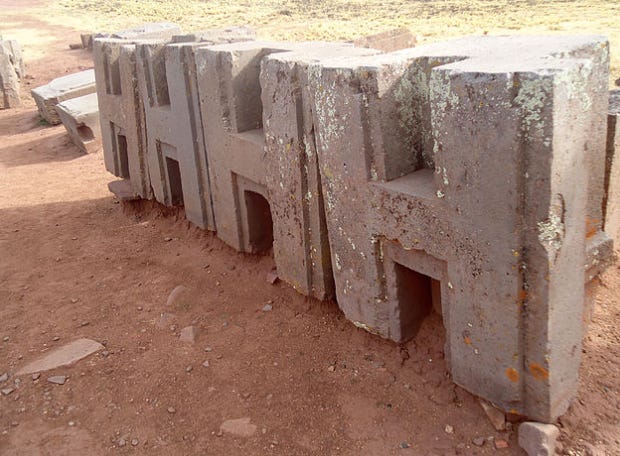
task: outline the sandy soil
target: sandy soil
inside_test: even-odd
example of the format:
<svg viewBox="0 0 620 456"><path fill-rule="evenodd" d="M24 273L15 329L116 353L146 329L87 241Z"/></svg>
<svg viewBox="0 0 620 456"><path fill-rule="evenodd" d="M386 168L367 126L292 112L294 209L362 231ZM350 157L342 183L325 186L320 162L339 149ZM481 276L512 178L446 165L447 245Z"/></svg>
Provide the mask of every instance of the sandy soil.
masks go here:
<svg viewBox="0 0 620 456"><path fill-rule="evenodd" d="M107 349L70 367L44 373L40 379L11 377L1 388L18 386L10 395L0 397L0 455L204 454L369 455L525 454L517 445L515 431L495 432L474 396L453 385L443 358L443 330L439 317L430 317L415 340L403 347L411 357L403 361L402 348L357 329L343 317L335 304L304 299L284 283L268 284L266 276L274 264L270 256L239 255L210 234L189 226L181 212L146 203L120 205L108 192L102 154L81 155L61 127L42 126L27 91L58 76L92 66L88 52L68 50L68 43L79 41L78 31L49 25L23 13L24 2L0 1L0 21L5 36L18 35L24 46L29 76L23 87L24 107L0 112L0 374L13 371L55 347L82 336L103 342ZM585 343L579 398L560 421L562 454L620 454L620 336L619 321L620 267L615 263L596 286L596 305ZM218 431L223 420L247 417L258 427L251 437L238 437ZM195 344L180 342L179 331L190 323L199 329ZM70 376L62 387L45 382L51 374ZM166 303L172 290L180 284L187 288L175 301ZM508 440L508 449L496 450L492 439ZM476 437L488 438L481 448L472 443ZM274 309L262 311L269 302Z"/></svg>

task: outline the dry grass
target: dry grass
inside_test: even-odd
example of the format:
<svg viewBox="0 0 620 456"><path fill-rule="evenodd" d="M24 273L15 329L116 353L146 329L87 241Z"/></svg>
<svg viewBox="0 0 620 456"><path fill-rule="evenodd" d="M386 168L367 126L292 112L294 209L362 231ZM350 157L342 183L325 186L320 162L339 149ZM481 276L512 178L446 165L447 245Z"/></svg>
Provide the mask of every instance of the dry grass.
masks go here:
<svg viewBox="0 0 620 456"><path fill-rule="evenodd" d="M450 37L470 34L563 33L592 33L608 35L611 43L612 79L620 76L620 2L608 0L355 0L102 0L57 0L47 7L45 15L49 21L66 23L82 30L113 30L143 22L164 20L179 23L187 31L236 24L248 24L254 26L263 38L295 40L321 39L326 40L344 40L397 27L407 27L417 34L420 42L436 41Z"/></svg>

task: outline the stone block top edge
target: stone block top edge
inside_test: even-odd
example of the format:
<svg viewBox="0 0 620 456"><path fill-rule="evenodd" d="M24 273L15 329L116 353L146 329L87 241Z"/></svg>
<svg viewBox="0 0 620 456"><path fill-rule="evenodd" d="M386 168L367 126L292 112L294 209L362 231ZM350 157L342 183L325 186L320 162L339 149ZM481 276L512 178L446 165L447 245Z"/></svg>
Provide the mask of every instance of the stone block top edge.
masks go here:
<svg viewBox="0 0 620 456"><path fill-rule="evenodd" d="M69 91L78 89L84 87L95 85L95 73L94 69L90 69L56 78L49 82L48 84L32 89L32 92L44 97L60 94Z"/></svg>
<svg viewBox="0 0 620 456"><path fill-rule="evenodd" d="M99 108L98 107L98 101L97 92L63 101L57 105L59 107L64 110L68 113L74 116L97 112Z"/></svg>
<svg viewBox="0 0 620 456"><path fill-rule="evenodd" d="M370 48L356 47L348 43L311 43L303 48L271 54L265 57L266 60L278 61L285 63L303 63L307 64L319 62L323 60L352 58L357 57L373 56L384 53L382 51Z"/></svg>

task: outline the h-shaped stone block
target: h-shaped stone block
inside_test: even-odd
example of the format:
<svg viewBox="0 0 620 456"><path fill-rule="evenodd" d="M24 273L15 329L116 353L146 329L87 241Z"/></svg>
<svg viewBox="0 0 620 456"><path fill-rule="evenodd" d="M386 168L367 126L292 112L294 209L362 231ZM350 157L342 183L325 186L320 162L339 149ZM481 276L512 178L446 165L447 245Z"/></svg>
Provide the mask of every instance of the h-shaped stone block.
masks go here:
<svg viewBox="0 0 620 456"><path fill-rule="evenodd" d="M314 99L317 146L338 303L349 319L368 330L399 342L413 336L424 318L433 308L441 312L447 336L445 352L455 383L509 411L549 423L565 411L576 392L581 351L586 255L586 217L594 217L602 196L597 188L588 190L588 181L599 173L597 159L604 137L606 90L600 89L608 74L608 43L602 37L472 37L371 57L325 60L310 67L310 84Z"/></svg>
<svg viewBox="0 0 620 456"><path fill-rule="evenodd" d="M147 126L146 154L148 158L150 179L155 199L165 205L183 204L187 219L203 229L215 230L208 171L208 157L204 146L203 124L200 110L194 53L197 48L216 44L251 40L252 32L245 28L229 28L172 38L173 43L157 42L145 42L137 46L137 61L139 85ZM198 42L186 42L189 38L201 40Z"/></svg>
<svg viewBox="0 0 620 456"><path fill-rule="evenodd" d="M326 58L342 58L376 54L380 51L354 47L350 45L334 43L324 44L310 44L301 50L271 54L263 59L260 81L262 89L263 125L266 141L265 158L267 191L273 217L274 245L274 255L279 277L290 284L300 293L320 299L332 298L334 294L333 277L316 149L313 110L308 84L308 68L311 63Z"/></svg>

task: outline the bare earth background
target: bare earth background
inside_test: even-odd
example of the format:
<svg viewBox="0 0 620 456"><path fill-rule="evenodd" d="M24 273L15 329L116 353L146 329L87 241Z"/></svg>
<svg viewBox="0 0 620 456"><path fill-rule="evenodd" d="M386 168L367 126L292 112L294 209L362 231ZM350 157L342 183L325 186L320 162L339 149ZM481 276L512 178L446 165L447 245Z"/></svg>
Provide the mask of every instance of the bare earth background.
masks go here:
<svg viewBox="0 0 620 456"><path fill-rule="evenodd" d="M46 373L36 381L25 375L14 392L0 398L0 455L200 454L373 455L525 454L517 447L516 431L495 432L475 398L452 383L443 358L444 331L437 316L425 322L420 334L404 347L411 357L403 361L399 347L357 329L344 319L334 303L321 303L301 297L285 284L269 285L264 278L274 264L270 256L258 257L235 253L212 235L189 226L180 212L145 203L122 206L107 191L106 184L112 177L105 172L101 152L82 156L62 128L40 124L29 90L59 76L93 66L88 51L70 51L67 44L79 41L79 32L115 30L145 21L166 20L180 23L187 30L235 24L255 25L261 37L285 39L346 39L399 26L410 27L423 42L469 33L594 32L611 37L612 80L620 76L620 3L608 1L391 1L256 1L0 0L0 34L21 41L29 75L23 86L23 108L0 111L0 372L13 371L52 348L84 335L104 343L107 350L69 367ZM596 285L594 314L585 338L579 397L560 422L562 455L620 455L620 267L616 262ZM249 438L218 432L223 420L248 417L258 430ZM195 344L179 342L179 330L193 323L199 330ZM65 386L52 385L44 379L53 374L70 376ZM176 301L166 304L170 292L180 284L187 288ZM506 439L510 447L496 451L493 439ZM480 436L486 439L482 448L471 442ZM15 386L14 376L0 387ZM274 307L270 312L261 311L268 302Z"/></svg>

